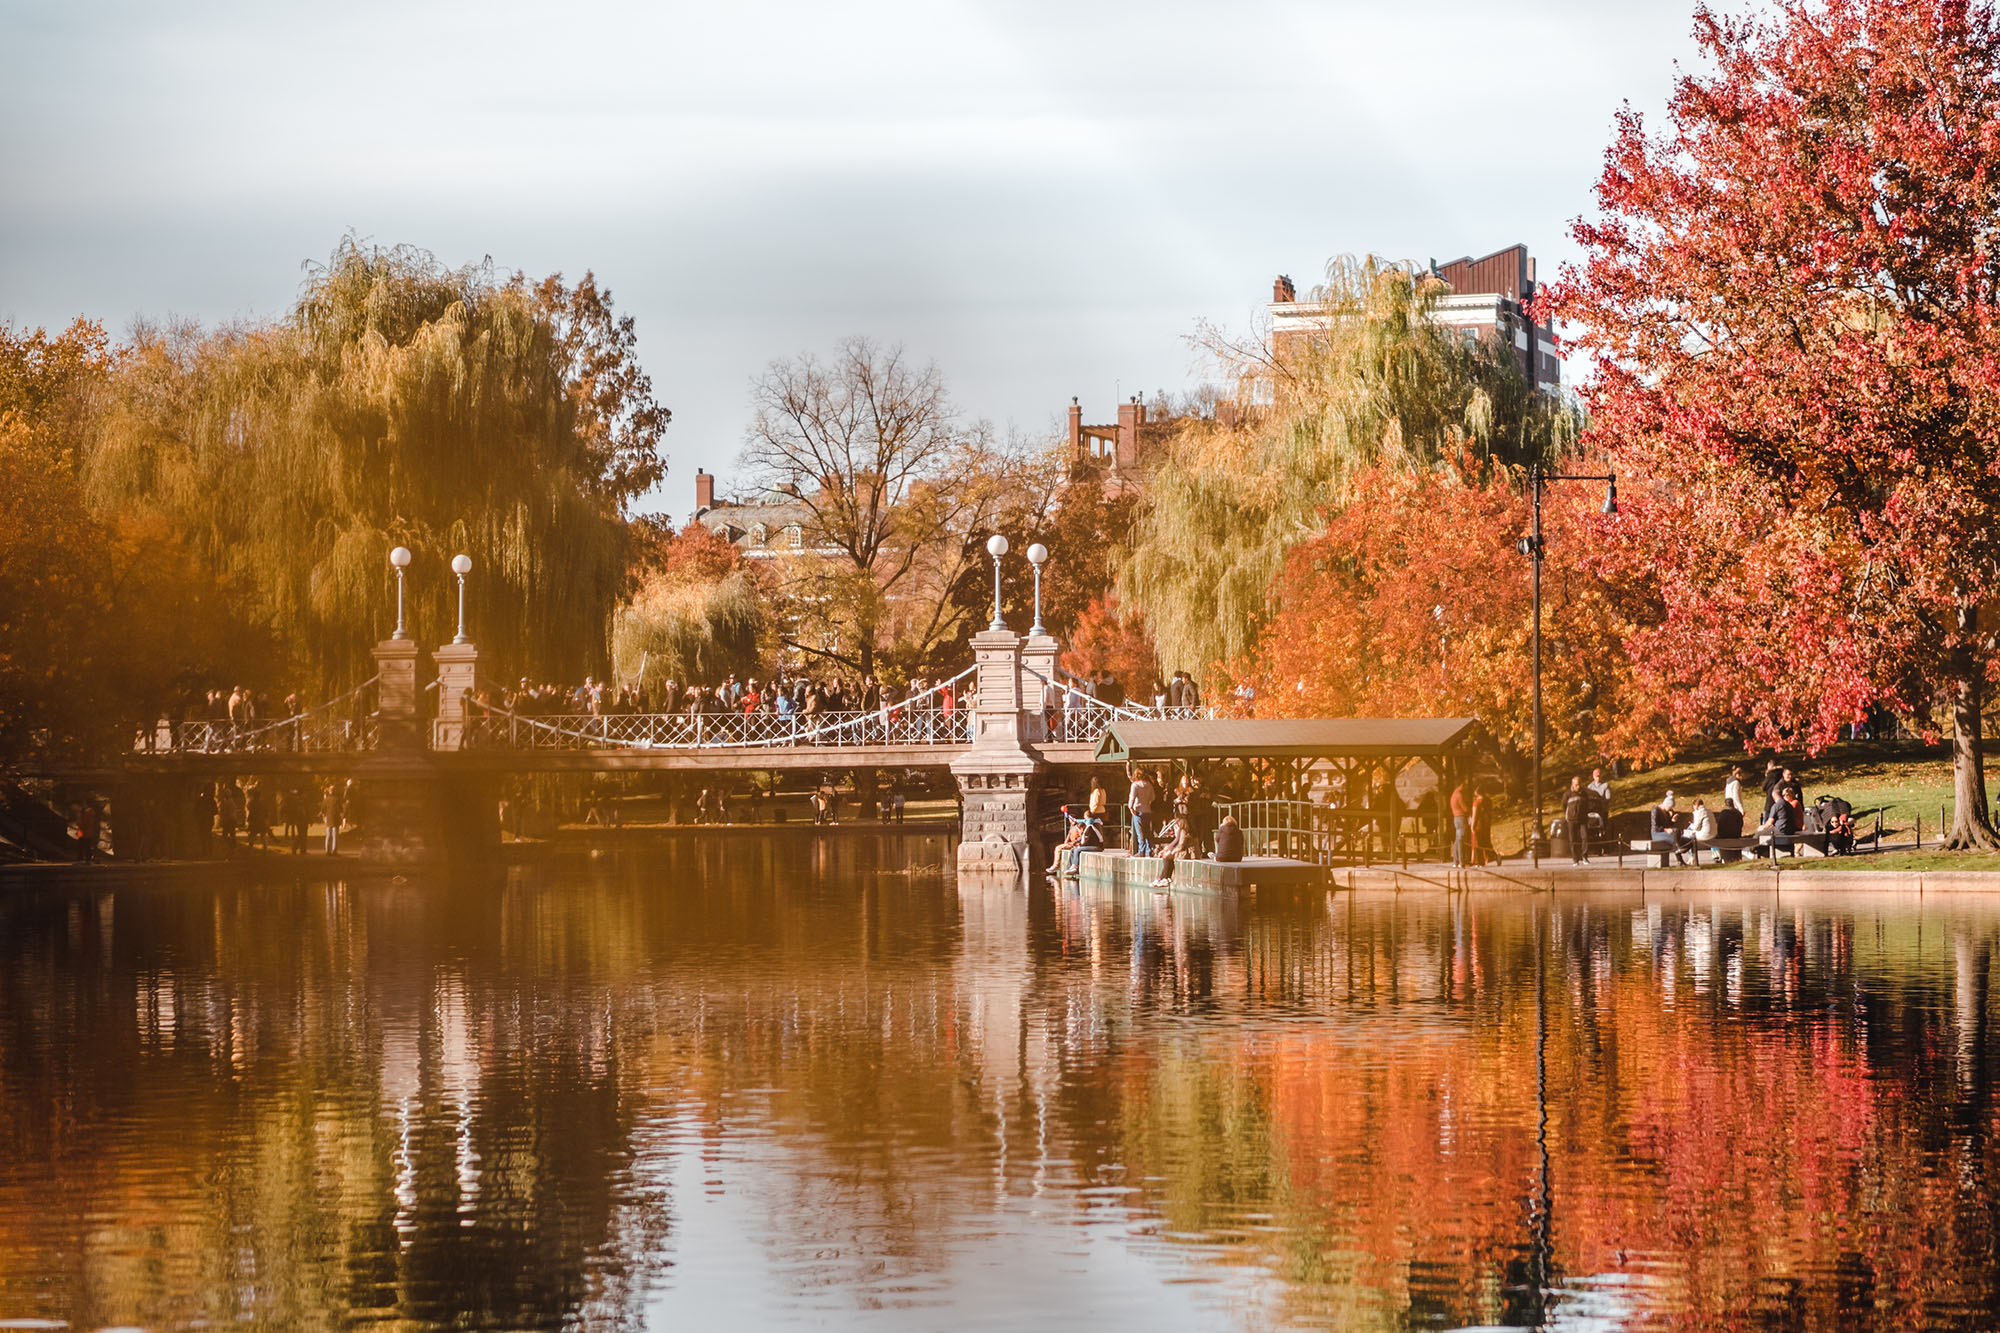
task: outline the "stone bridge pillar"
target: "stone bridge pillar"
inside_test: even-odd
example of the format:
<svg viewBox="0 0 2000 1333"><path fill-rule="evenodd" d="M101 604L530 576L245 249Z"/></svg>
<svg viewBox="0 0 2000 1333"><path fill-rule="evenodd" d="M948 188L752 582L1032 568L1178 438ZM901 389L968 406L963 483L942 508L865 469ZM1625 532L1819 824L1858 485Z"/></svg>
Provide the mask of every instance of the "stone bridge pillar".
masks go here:
<svg viewBox="0 0 2000 1333"><path fill-rule="evenodd" d="M425 745L421 716L422 691L419 680L422 652L416 642L406 639L389 639L378 642L373 651L378 674L377 749L382 752L402 752L421 748Z"/></svg>
<svg viewBox="0 0 2000 1333"><path fill-rule="evenodd" d="M1027 749L1028 685L1040 683L1023 677L1021 636L1003 629L983 631L972 639L977 668L971 747L951 765L963 798L963 817L957 863L961 872L1000 873L1018 879L1030 849L1039 760Z"/></svg>
<svg viewBox="0 0 2000 1333"><path fill-rule="evenodd" d="M1027 713L1025 739L1037 742L1048 742L1047 710L1041 705L1046 683L1058 680L1059 641L1050 634L1031 634L1024 639L1022 652L1023 672L1022 686L1024 693L1023 706Z"/></svg>
<svg viewBox="0 0 2000 1333"><path fill-rule="evenodd" d="M475 690L478 652L475 644L469 642L443 644L432 654L437 668L438 689L437 716L432 739L433 749L456 752L464 747L466 697Z"/></svg>

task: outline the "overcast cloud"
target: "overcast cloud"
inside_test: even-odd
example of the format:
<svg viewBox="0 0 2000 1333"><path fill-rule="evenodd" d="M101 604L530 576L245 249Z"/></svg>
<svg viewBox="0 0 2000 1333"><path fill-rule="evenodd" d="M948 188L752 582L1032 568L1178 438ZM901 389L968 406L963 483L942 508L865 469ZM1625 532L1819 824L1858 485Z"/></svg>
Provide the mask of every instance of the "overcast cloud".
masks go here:
<svg viewBox="0 0 2000 1333"><path fill-rule="evenodd" d="M769 360L864 332L938 360L967 408L1002 428L1042 433L1076 393L1091 419L1108 419L1119 394L1185 387L1196 368L1184 337L1200 319L1246 328L1281 271L1307 284L1338 251L1441 260L1527 241L1548 277L1566 259L1620 101L1655 112L1690 41L1692 0L1094 5L1085 3L399 3L74 3L0 5L0 320L53 327L86 313L121 331L135 316L268 317L289 307L306 260L325 258L344 231L536 274L593 270L638 322L644 362L674 416L662 508L685 515L697 465L727 475L742 439L750 381Z"/></svg>

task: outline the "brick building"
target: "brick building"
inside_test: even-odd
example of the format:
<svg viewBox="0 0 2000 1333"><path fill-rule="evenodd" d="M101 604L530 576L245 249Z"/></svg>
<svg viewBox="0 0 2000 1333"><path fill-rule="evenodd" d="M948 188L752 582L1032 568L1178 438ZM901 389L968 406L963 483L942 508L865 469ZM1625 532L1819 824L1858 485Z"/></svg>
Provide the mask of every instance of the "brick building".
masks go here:
<svg viewBox="0 0 2000 1333"><path fill-rule="evenodd" d="M1497 337L1513 346L1518 364L1538 390L1551 393L1561 386L1561 353L1554 330L1534 322L1527 309L1536 289L1535 262L1525 245L1517 244L1480 258L1462 257L1441 265L1433 261L1432 272L1452 289L1438 301L1432 318L1470 341ZM1323 304L1299 300L1290 278L1281 276L1276 280L1269 309L1273 352L1281 357L1291 347L1326 327Z"/></svg>
<svg viewBox="0 0 2000 1333"><path fill-rule="evenodd" d="M716 499L714 475L698 469L695 478L695 508L692 518L726 540L751 559L765 559L807 553L806 534L812 522L812 512L797 496L778 491L749 502Z"/></svg>
<svg viewBox="0 0 2000 1333"><path fill-rule="evenodd" d="M1178 423L1177 418L1149 419L1148 407L1141 398L1136 396L1118 405L1116 423L1093 425L1085 423L1079 400L1074 396L1068 410L1068 442L1072 471L1084 466L1099 471L1107 497L1114 497L1141 486L1146 468Z"/></svg>

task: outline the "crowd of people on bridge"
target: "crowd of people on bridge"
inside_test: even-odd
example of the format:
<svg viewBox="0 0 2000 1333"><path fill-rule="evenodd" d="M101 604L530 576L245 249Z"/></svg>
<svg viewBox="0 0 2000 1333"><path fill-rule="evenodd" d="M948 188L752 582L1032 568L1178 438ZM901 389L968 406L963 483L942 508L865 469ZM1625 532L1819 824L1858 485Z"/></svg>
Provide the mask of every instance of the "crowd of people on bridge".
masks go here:
<svg viewBox="0 0 2000 1333"><path fill-rule="evenodd" d="M592 677L573 687L523 680L497 697L489 690L476 691L469 704L475 722L490 719L497 713L608 739L635 739L617 718L651 719L667 726L646 726L647 736L663 741L740 737L744 739L816 738L826 729L852 728L856 739L928 739L953 735L962 713L958 682L912 678L906 685L885 687L872 672L863 672L858 678L781 673L768 678L728 676L715 685L683 684L669 678L655 684L615 684Z"/></svg>
<svg viewBox="0 0 2000 1333"><path fill-rule="evenodd" d="M483 689L476 697L480 704L526 717L732 714L808 718L834 714L875 712L926 703L946 714L957 708L952 685L947 681L930 701L935 683L916 676L900 689L883 686L872 672L849 678L778 673L766 678L740 678L732 672L716 685L682 684L672 679L651 683L617 684L588 675L580 685L533 684L524 676L515 689L505 691L497 698Z"/></svg>
<svg viewBox="0 0 2000 1333"><path fill-rule="evenodd" d="M189 693L177 717L162 718L163 726L149 727L142 736L142 749L189 748L212 752L229 751L262 743L262 748L275 748L272 737L283 729L281 724L304 713L306 707L297 691L274 703L270 692L238 684L228 689L213 687Z"/></svg>

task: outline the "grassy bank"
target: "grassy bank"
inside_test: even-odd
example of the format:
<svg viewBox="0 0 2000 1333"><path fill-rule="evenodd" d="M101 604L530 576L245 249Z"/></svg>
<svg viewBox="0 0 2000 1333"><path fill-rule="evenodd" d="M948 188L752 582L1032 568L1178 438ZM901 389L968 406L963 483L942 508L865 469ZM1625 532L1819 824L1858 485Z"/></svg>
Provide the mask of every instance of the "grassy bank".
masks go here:
<svg viewBox="0 0 2000 1333"><path fill-rule="evenodd" d="M1817 756L1779 755L1777 761L1795 771L1808 805L1825 793L1851 802L1863 834L1874 829L1874 812L1880 810L1886 852L1814 862L1816 868L1854 867L1875 870L1929 870L1952 869L2000 871L2000 854L1943 852L1932 849L1952 813L1952 768L1949 746L1880 741L1844 742ZM1686 813L1697 798L1718 809L1731 766L1743 768L1745 803L1753 821L1762 808L1761 787L1765 757L1745 755L1740 749L1718 747L1646 769L1629 771L1612 779L1614 813L1643 814L1669 790L1675 793L1677 809ZM1557 811L1571 775L1570 770L1545 770L1545 818ZM1505 812L1516 829L1529 812L1523 807ZM1915 848L1920 828L1924 851Z"/></svg>

